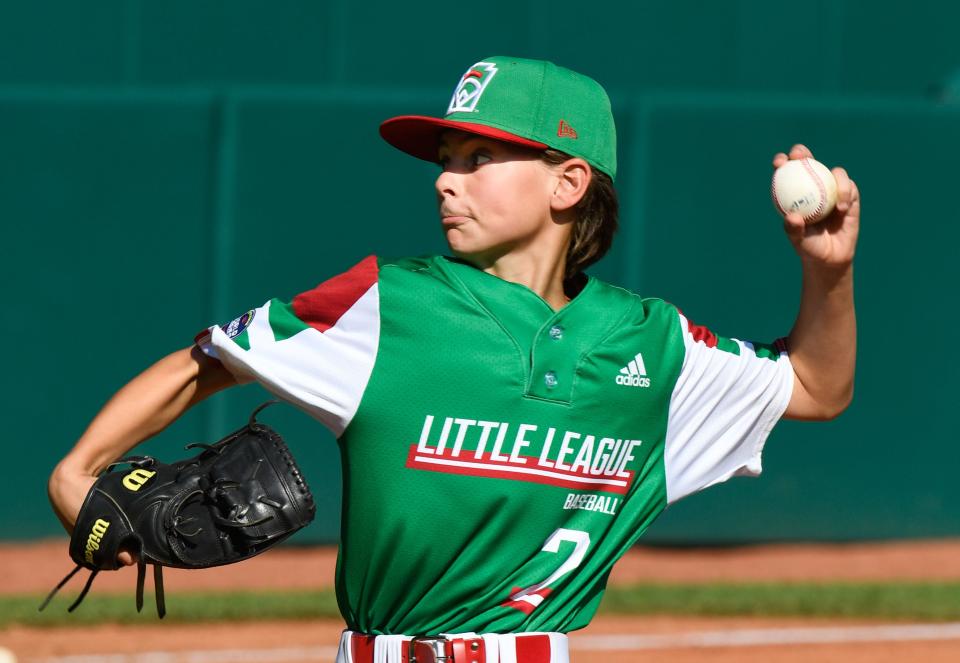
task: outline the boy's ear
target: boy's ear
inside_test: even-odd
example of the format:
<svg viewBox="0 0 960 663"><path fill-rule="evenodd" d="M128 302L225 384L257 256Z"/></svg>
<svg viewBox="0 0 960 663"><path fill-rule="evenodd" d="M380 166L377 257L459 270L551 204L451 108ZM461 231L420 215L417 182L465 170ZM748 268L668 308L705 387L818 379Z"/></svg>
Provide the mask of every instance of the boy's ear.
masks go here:
<svg viewBox="0 0 960 663"><path fill-rule="evenodd" d="M551 201L551 209L558 212L567 210L576 206L584 196L589 186L592 176L592 169L585 160L578 158L571 158L556 167L556 184Z"/></svg>

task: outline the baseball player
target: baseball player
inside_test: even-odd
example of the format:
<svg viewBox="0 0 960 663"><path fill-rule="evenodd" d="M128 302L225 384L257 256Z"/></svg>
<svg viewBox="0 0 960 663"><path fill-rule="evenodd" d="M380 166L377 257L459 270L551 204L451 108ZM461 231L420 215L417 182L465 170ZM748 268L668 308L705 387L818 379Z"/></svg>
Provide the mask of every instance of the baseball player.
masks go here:
<svg viewBox="0 0 960 663"><path fill-rule="evenodd" d="M288 300L274 299L198 336L193 346L164 358L114 395L50 479L51 500L68 529L98 470L205 398L233 384L254 381L315 417L336 435L343 462L343 512L336 590L346 626L337 661L345 663L451 660L457 663L560 663L568 661L566 633L587 625L600 602L611 567L670 503L735 475L759 475L763 444L778 418L832 419L851 399L855 348L852 265L859 220L859 191L842 169L835 169L839 203L829 220L807 228L798 216L787 216L784 228L803 266L803 290L797 322L787 337L769 346L721 337L687 319L676 307L602 282L583 273L608 250L617 221L615 129L607 95L594 80L548 62L493 56L471 66L459 81L444 117L397 116L381 125L381 136L399 149L441 165L435 184L440 220L452 255L400 259L368 258ZM774 166L811 154L800 145L774 158Z"/></svg>

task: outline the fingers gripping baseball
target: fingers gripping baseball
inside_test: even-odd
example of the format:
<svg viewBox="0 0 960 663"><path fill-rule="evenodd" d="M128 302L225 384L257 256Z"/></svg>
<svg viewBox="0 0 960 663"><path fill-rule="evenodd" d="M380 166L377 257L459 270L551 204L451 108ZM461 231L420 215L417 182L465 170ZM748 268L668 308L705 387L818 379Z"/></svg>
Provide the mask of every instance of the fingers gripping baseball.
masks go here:
<svg viewBox="0 0 960 663"><path fill-rule="evenodd" d="M859 189L844 167L835 167L829 171L814 160L813 153L805 145L797 144L792 147L789 153L776 153L772 162L775 169L773 188L774 202L784 218L784 230L801 259L831 267L844 267L852 262L859 230L860 200ZM799 167L801 160L805 160L803 167ZM790 162L798 163L795 169ZM805 182L797 182L800 177ZM809 192L803 186L809 186Z"/></svg>

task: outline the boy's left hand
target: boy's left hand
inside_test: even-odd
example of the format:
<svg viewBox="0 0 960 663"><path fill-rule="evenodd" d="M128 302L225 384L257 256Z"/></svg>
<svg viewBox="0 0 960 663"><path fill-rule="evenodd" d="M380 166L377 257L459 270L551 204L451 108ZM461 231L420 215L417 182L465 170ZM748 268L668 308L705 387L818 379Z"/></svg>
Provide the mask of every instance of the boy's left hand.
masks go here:
<svg viewBox="0 0 960 663"><path fill-rule="evenodd" d="M837 201L833 213L818 223L806 224L801 215L794 213L786 215L784 222L785 232L803 262L811 266L845 268L851 264L854 256L859 229L860 205L859 190L844 168L837 167L831 169L837 183ZM775 169L792 159L813 158L812 152L805 145L797 144L792 147L789 154L779 153L774 156L773 165Z"/></svg>

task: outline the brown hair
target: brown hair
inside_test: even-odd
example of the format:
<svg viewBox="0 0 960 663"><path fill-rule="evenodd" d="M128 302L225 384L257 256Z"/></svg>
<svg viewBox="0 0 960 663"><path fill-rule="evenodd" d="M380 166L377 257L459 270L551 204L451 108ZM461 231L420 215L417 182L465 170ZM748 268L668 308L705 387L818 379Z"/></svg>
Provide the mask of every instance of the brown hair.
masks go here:
<svg viewBox="0 0 960 663"><path fill-rule="evenodd" d="M617 194L610 176L598 170L592 168L592 177L586 192L575 208L577 215L566 257L565 279L569 279L601 259L611 247L614 236L618 228L619 206ZM552 149L547 149L541 153L543 161L552 165L559 165L573 157L563 152Z"/></svg>

